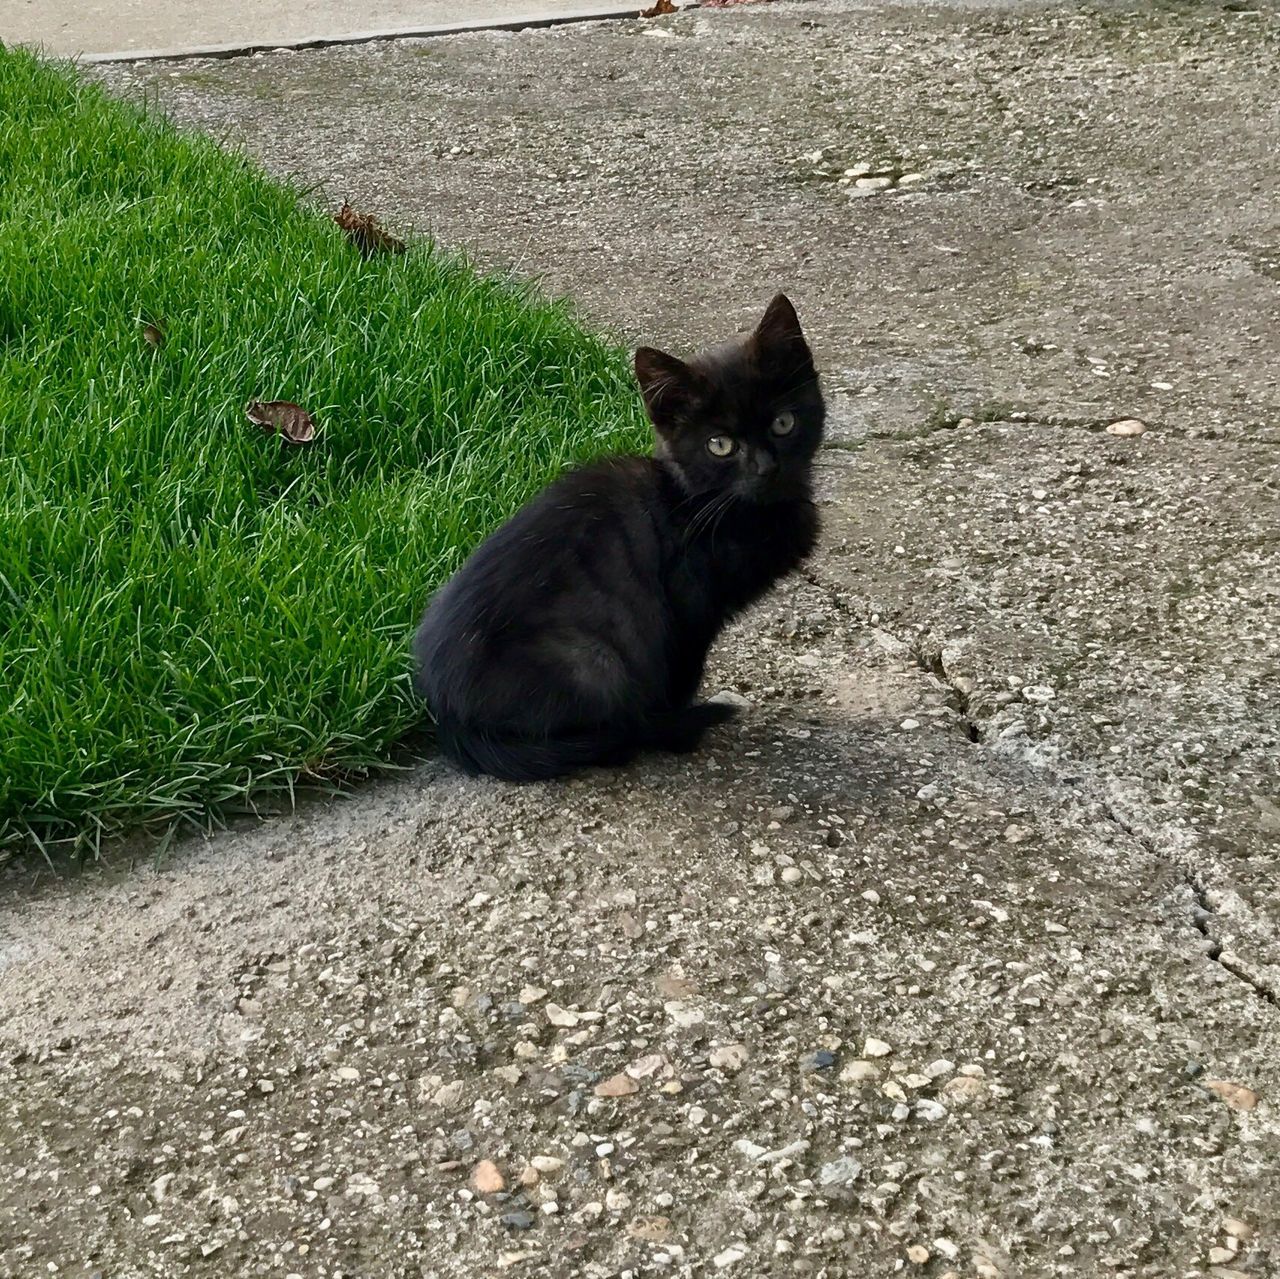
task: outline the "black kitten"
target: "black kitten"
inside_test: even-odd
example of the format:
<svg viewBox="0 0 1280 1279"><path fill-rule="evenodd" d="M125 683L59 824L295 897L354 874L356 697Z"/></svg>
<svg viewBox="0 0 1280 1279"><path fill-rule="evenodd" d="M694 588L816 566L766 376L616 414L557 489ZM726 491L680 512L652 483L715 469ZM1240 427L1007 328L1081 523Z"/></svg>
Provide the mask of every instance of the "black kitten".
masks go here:
<svg viewBox="0 0 1280 1279"><path fill-rule="evenodd" d="M732 706L694 702L708 650L722 626L801 562L815 546L818 522L810 491L810 467L823 433L824 405L812 357L791 302L779 294L752 334L686 363L649 347L636 351L635 370L656 435L655 457L613 457L564 475L487 539L433 599L416 636L417 684L436 718L441 749L467 771L518 781L548 778L590 765L619 765L644 749L690 752L708 728L731 717Z"/></svg>

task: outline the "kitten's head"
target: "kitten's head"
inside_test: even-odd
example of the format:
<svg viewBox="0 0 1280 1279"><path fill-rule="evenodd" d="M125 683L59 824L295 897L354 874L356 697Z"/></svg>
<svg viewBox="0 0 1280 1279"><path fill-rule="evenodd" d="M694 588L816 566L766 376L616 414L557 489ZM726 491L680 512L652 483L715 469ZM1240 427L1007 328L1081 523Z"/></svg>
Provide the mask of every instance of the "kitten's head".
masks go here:
<svg viewBox="0 0 1280 1279"><path fill-rule="evenodd" d="M675 471L690 493L732 492L734 496L756 502L768 502L808 494L810 463L821 442L825 410L812 357L791 302L780 293L770 304L758 326L746 336L687 362L647 346L635 353L635 371L656 436L657 452Z"/></svg>

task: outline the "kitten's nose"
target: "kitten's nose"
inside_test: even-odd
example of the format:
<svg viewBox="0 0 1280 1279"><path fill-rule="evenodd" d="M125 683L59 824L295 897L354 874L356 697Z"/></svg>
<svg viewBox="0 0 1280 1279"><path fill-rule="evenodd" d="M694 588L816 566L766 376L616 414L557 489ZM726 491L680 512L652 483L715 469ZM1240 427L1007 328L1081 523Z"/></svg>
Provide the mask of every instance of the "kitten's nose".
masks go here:
<svg viewBox="0 0 1280 1279"><path fill-rule="evenodd" d="M751 464L753 473L758 477L763 478L769 475L777 469L777 459L766 449L757 449L752 451Z"/></svg>

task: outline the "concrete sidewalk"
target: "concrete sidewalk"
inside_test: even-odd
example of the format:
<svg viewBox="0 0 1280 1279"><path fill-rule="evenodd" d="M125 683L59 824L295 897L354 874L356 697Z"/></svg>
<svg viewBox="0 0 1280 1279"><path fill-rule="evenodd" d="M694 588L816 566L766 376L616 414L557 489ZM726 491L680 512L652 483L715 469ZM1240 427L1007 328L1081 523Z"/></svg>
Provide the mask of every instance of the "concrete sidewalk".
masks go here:
<svg viewBox="0 0 1280 1279"><path fill-rule="evenodd" d="M747 703L742 721L698 755L524 790L462 779L437 768L180 852L165 867L4 886L0 943L0 1272L73 1274L763 1276L953 1279L1265 1279L1280 1273L1280 193L1280 8L982 0L903 5L817 0L658 20L99 72L117 92L157 96L183 125L239 139L275 173L301 176L330 208L344 199L574 297L590 320L682 352L748 323L778 286L796 300L824 368L833 426L821 463L826 537L808 572L751 615L717 648L709 682Z"/></svg>
<svg viewBox="0 0 1280 1279"><path fill-rule="evenodd" d="M7 0L0 14L0 42L38 47L49 55L82 57L90 61L197 53L205 54L358 41L394 35L421 34L470 28L539 26L585 17L634 16L641 6L598 0L368 0L356 5L347 0L295 0L272 6L245 0L162 0Z"/></svg>

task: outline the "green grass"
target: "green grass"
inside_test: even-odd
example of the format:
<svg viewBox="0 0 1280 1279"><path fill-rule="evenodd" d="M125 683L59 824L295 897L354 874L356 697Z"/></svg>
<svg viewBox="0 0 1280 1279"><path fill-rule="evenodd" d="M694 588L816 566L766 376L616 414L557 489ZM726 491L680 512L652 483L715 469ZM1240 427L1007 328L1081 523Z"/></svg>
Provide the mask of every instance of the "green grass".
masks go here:
<svg viewBox="0 0 1280 1279"><path fill-rule="evenodd" d="M483 535L573 459L641 444L644 430L620 350L580 330L565 310L419 242L404 256L364 261L323 214L237 156L185 135L56 68L0 46L0 847L99 847L102 839L139 826L160 830L242 809L263 794L377 765L423 713L409 689L408 640L427 596ZM249 424L242 411L250 398L288 398L309 407L321 425L316 445L293 449ZM143 341L141 320L159 324L168 340L156 351Z"/></svg>

